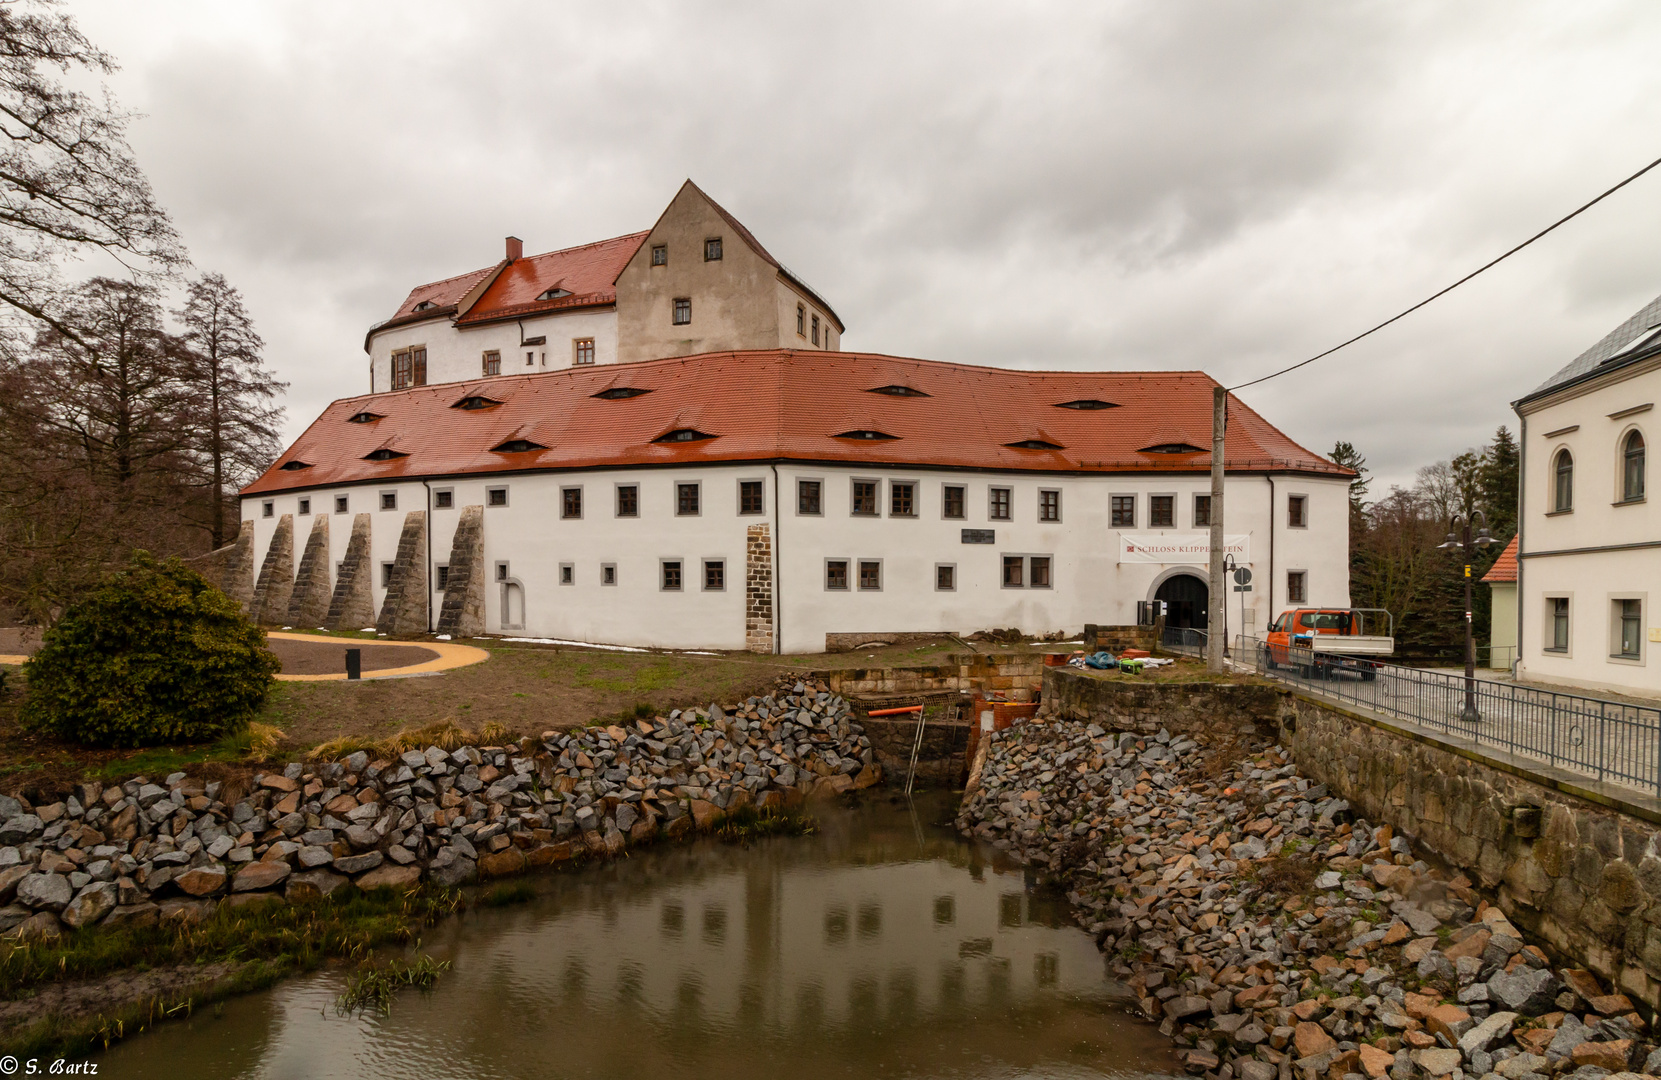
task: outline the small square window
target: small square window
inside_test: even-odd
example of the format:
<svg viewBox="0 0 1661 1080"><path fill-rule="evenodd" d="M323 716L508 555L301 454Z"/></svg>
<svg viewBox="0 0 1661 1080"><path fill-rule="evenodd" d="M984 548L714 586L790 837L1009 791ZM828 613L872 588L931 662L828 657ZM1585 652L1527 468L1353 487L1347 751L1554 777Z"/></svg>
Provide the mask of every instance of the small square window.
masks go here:
<svg viewBox="0 0 1661 1080"><path fill-rule="evenodd" d="M878 514L877 498L878 482L873 480L855 480L852 484L852 500L851 513L855 515L874 516Z"/></svg>
<svg viewBox="0 0 1661 1080"><path fill-rule="evenodd" d="M1175 523L1174 502L1174 496L1168 495L1155 495L1150 497L1150 518L1149 523L1151 528L1173 528Z"/></svg>
<svg viewBox="0 0 1661 1080"><path fill-rule="evenodd" d="M1035 556L1030 559L1029 566L1029 587L1034 588L1051 588L1051 558L1047 556Z"/></svg>
<svg viewBox="0 0 1661 1080"><path fill-rule="evenodd" d="M487 350L482 353L482 375L487 376L501 375L501 355L499 350Z"/></svg>
<svg viewBox="0 0 1661 1080"><path fill-rule="evenodd" d="M863 591L873 591L881 589L881 560L860 560L859 565L859 589Z"/></svg>
<svg viewBox="0 0 1661 1080"><path fill-rule="evenodd" d="M452 509L454 506L454 492L450 489L441 489L434 492L434 503L436 509Z"/></svg>
<svg viewBox="0 0 1661 1080"><path fill-rule="evenodd" d="M1305 496L1294 495L1288 497L1288 527L1295 528L1307 528L1307 500Z"/></svg>
<svg viewBox="0 0 1661 1080"><path fill-rule="evenodd" d="M570 563L559 563L559 581L561 586L571 586L575 584L575 573L574 564Z"/></svg>
<svg viewBox="0 0 1661 1080"><path fill-rule="evenodd" d="M615 564L606 563L601 565L601 584L604 586L614 586L617 582L617 570Z"/></svg>
<svg viewBox="0 0 1661 1080"><path fill-rule="evenodd" d="M846 591L849 587L847 560L827 560L825 564L826 568L826 589L834 591Z"/></svg>
<svg viewBox="0 0 1661 1080"><path fill-rule="evenodd" d="M1039 492L1038 504L1039 508L1039 521L1049 523L1059 523L1061 519L1061 491L1052 489L1046 489Z"/></svg>
<svg viewBox="0 0 1661 1080"><path fill-rule="evenodd" d="M966 519L966 488L959 485L944 485L943 490L943 517L947 519Z"/></svg>
<svg viewBox="0 0 1661 1080"><path fill-rule="evenodd" d="M682 562L678 560L665 560L661 562L662 589L666 591L678 591L682 589Z"/></svg>
<svg viewBox="0 0 1661 1080"><path fill-rule="evenodd" d="M704 240L704 261L720 261L722 257L722 238L716 237Z"/></svg>
<svg viewBox="0 0 1661 1080"><path fill-rule="evenodd" d="M992 487L989 492L989 520L1010 520L1012 513L1012 489L1005 487Z"/></svg>
<svg viewBox="0 0 1661 1080"><path fill-rule="evenodd" d="M662 244L652 246L651 251L650 262L652 266L663 266L667 265L667 246Z"/></svg>
<svg viewBox="0 0 1661 1080"><path fill-rule="evenodd" d="M306 516L310 514L311 510L311 500L308 498L302 498L298 500L298 514L302 516Z"/></svg>
<svg viewBox="0 0 1661 1080"><path fill-rule="evenodd" d="M725 564L723 560L703 560L703 587L705 591L720 591L725 589Z"/></svg>
<svg viewBox="0 0 1661 1080"><path fill-rule="evenodd" d="M676 488L676 516L696 516L700 514L700 485L696 483L677 483Z"/></svg>
<svg viewBox="0 0 1661 1080"><path fill-rule="evenodd" d="M1307 602L1307 573L1303 571L1289 571L1287 575L1287 598L1289 603L1299 604Z"/></svg>
<svg viewBox="0 0 1661 1080"><path fill-rule="evenodd" d="M637 485L619 485L616 489L616 517L639 517L638 489Z"/></svg>
<svg viewBox="0 0 1661 1080"><path fill-rule="evenodd" d="M822 482L817 480L798 480L798 513L804 515L818 515L822 513L821 497L822 493Z"/></svg>
<svg viewBox="0 0 1661 1080"><path fill-rule="evenodd" d="M345 514L349 512L349 496L345 495L336 495L334 501L335 513L340 514Z"/></svg>
<svg viewBox="0 0 1661 1080"><path fill-rule="evenodd" d="M759 480L740 481L739 488L739 514L744 515L758 515L764 513L764 493L763 482Z"/></svg>
<svg viewBox="0 0 1661 1080"><path fill-rule="evenodd" d="M1211 523L1211 495L1194 495L1194 502L1193 523L1195 527L1209 527Z"/></svg>
<svg viewBox="0 0 1661 1080"><path fill-rule="evenodd" d="M955 591L955 564L937 564L935 568L936 586L937 591Z"/></svg>
<svg viewBox="0 0 1661 1080"><path fill-rule="evenodd" d="M1136 527L1136 497L1127 495L1116 495L1111 497L1111 527L1128 529Z"/></svg>
<svg viewBox="0 0 1661 1080"><path fill-rule="evenodd" d="M508 489L504 487L489 487L486 492L486 504L490 507L505 507L509 505L508 498Z"/></svg>
<svg viewBox="0 0 1661 1080"><path fill-rule="evenodd" d="M381 511L392 511L397 509L397 493L395 492L381 492L379 496L380 504Z"/></svg>
<svg viewBox="0 0 1661 1080"><path fill-rule="evenodd" d="M561 515L563 519L580 519L582 515L582 487L564 487L562 491Z"/></svg>
<svg viewBox="0 0 1661 1080"><path fill-rule="evenodd" d="M447 589L449 578L449 567L446 565L440 565L435 568L435 582L436 590L441 592Z"/></svg>
<svg viewBox="0 0 1661 1080"><path fill-rule="evenodd" d="M688 325L691 321L691 299L687 297L673 298L673 305L672 324L677 325Z"/></svg>
<svg viewBox="0 0 1661 1080"><path fill-rule="evenodd" d="M392 580L395 564L391 562L383 562L381 565L381 588L390 588Z"/></svg>
<svg viewBox="0 0 1661 1080"><path fill-rule="evenodd" d="M267 518L274 517L274 501L270 500L266 500L262 502L262 517Z"/></svg>
<svg viewBox="0 0 1661 1080"><path fill-rule="evenodd" d="M574 356L573 363L578 366L591 365L595 363L595 342L593 338L580 338L573 341Z"/></svg>
<svg viewBox="0 0 1661 1080"><path fill-rule="evenodd" d="M890 482L890 517L916 517L915 484L911 482Z"/></svg>
<svg viewBox="0 0 1661 1080"><path fill-rule="evenodd" d="M1020 556L1003 556L1002 561L1002 585L1006 588L1024 588L1024 558Z"/></svg>

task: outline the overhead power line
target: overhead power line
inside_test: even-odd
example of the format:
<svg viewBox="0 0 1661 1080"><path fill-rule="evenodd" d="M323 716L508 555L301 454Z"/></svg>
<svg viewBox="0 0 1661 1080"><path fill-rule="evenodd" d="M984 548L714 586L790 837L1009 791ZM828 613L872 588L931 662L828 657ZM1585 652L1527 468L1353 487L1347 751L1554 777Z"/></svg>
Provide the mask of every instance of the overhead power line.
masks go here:
<svg viewBox="0 0 1661 1080"><path fill-rule="evenodd" d="M1363 332L1318 354L1262 377L1228 388L1232 392L1265 382L1320 360L1385 328L1452 291L1542 238L1657 167L1661 165L1661 158L1658 158L1522 242L1468 274L1421 301Z"/></svg>

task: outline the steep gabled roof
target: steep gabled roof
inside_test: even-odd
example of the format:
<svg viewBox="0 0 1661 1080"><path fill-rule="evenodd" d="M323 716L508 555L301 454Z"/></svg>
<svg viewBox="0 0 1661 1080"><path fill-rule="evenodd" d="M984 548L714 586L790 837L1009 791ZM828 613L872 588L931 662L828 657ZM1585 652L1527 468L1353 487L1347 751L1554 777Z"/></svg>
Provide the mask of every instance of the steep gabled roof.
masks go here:
<svg viewBox="0 0 1661 1080"><path fill-rule="evenodd" d="M1661 325L1661 297L1657 297L1516 403L1520 404L1590 376L1606 368L1614 368L1661 351L1661 340L1646 341L1650 331Z"/></svg>
<svg viewBox="0 0 1661 1080"><path fill-rule="evenodd" d="M1213 380L1201 372L1029 372L856 353L764 349L492 378L490 395L504 404L475 411L450 408L461 396L456 385L437 385L334 402L246 493L254 494L394 479L526 471L779 460L1031 472L1204 474L1210 455L1141 453L1155 436L1209 447ZM1231 399L1226 458L1230 470L1348 476L1353 473L1301 447L1242 403ZM868 387L904 381L928 393L926 398L869 394ZM1056 407L1063 402L1095 396L1119 403L1113 410L1085 411ZM526 434L547 449L503 455L491 449ZM666 433L686 426L715 437L690 442L654 442ZM372 424L347 423L368 401L384 418ZM600 399L594 394L621 386L650 391L635 397ZM847 430L877 430L893 438L876 440L836 438ZM409 456L376 462L364 455L388 445ZM1018 449L1007 444L1039 437L1060 449ZM297 458L313 465L303 471L282 471L282 465Z"/></svg>
<svg viewBox="0 0 1661 1080"><path fill-rule="evenodd" d="M1516 583L1518 579L1518 565L1517 558L1520 536L1513 536L1491 568L1480 581L1484 583L1494 584L1499 583Z"/></svg>
<svg viewBox="0 0 1661 1080"><path fill-rule="evenodd" d="M550 310L615 303L615 279L638 249L648 233L640 232L571 248L518 259L507 264L481 296L458 320L458 325L472 325L499 319L518 318ZM570 295L540 300L544 293L557 289Z"/></svg>

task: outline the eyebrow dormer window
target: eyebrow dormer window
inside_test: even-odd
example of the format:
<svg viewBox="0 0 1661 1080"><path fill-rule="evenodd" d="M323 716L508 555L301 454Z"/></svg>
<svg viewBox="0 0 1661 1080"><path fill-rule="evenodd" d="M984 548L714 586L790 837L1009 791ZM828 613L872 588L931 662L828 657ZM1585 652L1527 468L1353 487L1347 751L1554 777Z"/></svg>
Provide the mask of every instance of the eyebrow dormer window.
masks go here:
<svg viewBox="0 0 1661 1080"><path fill-rule="evenodd" d="M479 395L465 397L451 407L468 411L475 411L489 408L501 404L499 401Z"/></svg>
<svg viewBox="0 0 1661 1080"><path fill-rule="evenodd" d="M491 449L496 453L520 453L534 451L546 450L548 447L523 439L516 439L507 441Z"/></svg>
<svg viewBox="0 0 1661 1080"><path fill-rule="evenodd" d="M364 460L380 462L407 457L407 453L397 451L386 447L381 447L364 456Z"/></svg>
<svg viewBox="0 0 1661 1080"><path fill-rule="evenodd" d="M899 384L892 384L873 388L869 392L899 397L927 397L932 396L913 387Z"/></svg>
<svg viewBox="0 0 1661 1080"><path fill-rule="evenodd" d="M591 396L599 399L612 400L626 399L644 395L652 391L646 389L633 387L612 387L597 393Z"/></svg>
<svg viewBox="0 0 1661 1080"><path fill-rule="evenodd" d="M1084 411L1097 411L1118 407L1117 404L1097 399L1078 399L1057 404L1056 407Z"/></svg>
<svg viewBox="0 0 1661 1080"><path fill-rule="evenodd" d="M554 287L549 289L538 295L537 300L542 301L546 301L553 300L572 295L571 291L558 287Z"/></svg>
<svg viewBox="0 0 1661 1080"><path fill-rule="evenodd" d="M653 441L660 443L681 443L699 441L711 439L716 436L690 428L681 428L668 432Z"/></svg>
<svg viewBox="0 0 1661 1080"><path fill-rule="evenodd" d="M310 463L298 460L292 460L279 467L281 471L299 471L313 467Z"/></svg>
<svg viewBox="0 0 1661 1080"><path fill-rule="evenodd" d="M1140 449L1138 453L1176 455L1181 454L1202 453L1203 449L1184 443L1167 443L1154 445Z"/></svg>
<svg viewBox="0 0 1661 1080"><path fill-rule="evenodd" d="M899 438L884 432L867 429L859 429L836 434L834 437L855 440L879 441Z"/></svg>
<svg viewBox="0 0 1661 1080"><path fill-rule="evenodd" d="M1004 445L1011 448L1042 450L1058 450L1064 447L1047 441L1036 439L1027 439Z"/></svg>
<svg viewBox="0 0 1661 1080"><path fill-rule="evenodd" d="M412 311L418 312L434 309L437 305L431 301L421 301L412 307Z"/></svg>
<svg viewBox="0 0 1661 1080"><path fill-rule="evenodd" d="M373 422L383 418L383 415L373 413L368 411L362 411L348 418L347 422L357 424L363 424Z"/></svg>

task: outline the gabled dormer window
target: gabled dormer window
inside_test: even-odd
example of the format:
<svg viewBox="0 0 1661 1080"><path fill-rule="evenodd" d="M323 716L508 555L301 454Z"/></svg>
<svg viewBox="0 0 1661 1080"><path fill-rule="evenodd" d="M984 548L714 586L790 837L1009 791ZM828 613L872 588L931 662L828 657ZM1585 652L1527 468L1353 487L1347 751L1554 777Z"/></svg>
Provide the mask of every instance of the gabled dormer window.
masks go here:
<svg viewBox="0 0 1661 1080"><path fill-rule="evenodd" d="M898 437L884 432L868 429L858 429L835 434L834 437L855 440L876 441L897 439Z"/></svg>
<svg viewBox="0 0 1661 1080"><path fill-rule="evenodd" d="M470 395L454 403L451 407L467 411L475 411L490 408L501 404L501 402L481 395Z"/></svg>
<svg viewBox="0 0 1661 1080"><path fill-rule="evenodd" d="M644 395L651 392L650 390L636 387L611 387L590 396L601 399L610 400L626 399Z"/></svg>
<svg viewBox="0 0 1661 1080"><path fill-rule="evenodd" d="M549 301L572 295L570 291L556 286L545 291L536 298L539 301Z"/></svg>
<svg viewBox="0 0 1661 1080"><path fill-rule="evenodd" d="M502 443L492 448L493 453L520 453L534 451L546 450L548 447L523 439L513 439Z"/></svg>
<svg viewBox="0 0 1661 1080"><path fill-rule="evenodd" d="M1027 439L1005 444L1009 448L1015 448L1041 450L1058 450L1064 448L1058 444L1038 439Z"/></svg>
<svg viewBox="0 0 1661 1080"><path fill-rule="evenodd" d="M348 418L346 422L357 424L364 424L373 422L383 418L382 414L377 414L367 411L361 411Z"/></svg>
<svg viewBox="0 0 1661 1080"><path fill-rule="evenodd" d="M1084 411L1097 411L1118 407L1116 404L1098 399L1076 399L1068 402L1057 403L1055 407Z"/></svg>
<svg viewBox="0 0 1661 1080"><path fill-rule="evenodd" d="M298 460L292 460L279 467L280 471L300 471L312 467L311 463Z"/></svg>
<svg viewBox="0 0 1661 1080"><path fill-rule="evenodd" d="M678 428L658 437L654 442L663 443L681 443L707 440L717 437L692 428Z"/></svg>
<svg viewBox="0 0 1661 1080"><path fill-rule="evenodd" d="M913 387L899 384L890 384L870 389L869 392L899 397L926 397L932 396Z"/></svg>
<svg viewBox="0 0 1661 1080"><path fill-rule="evenodd" d="M381 447L364 456L364 460L380 462L406 457L407 453L394 450L386 447Z"/></svg>

